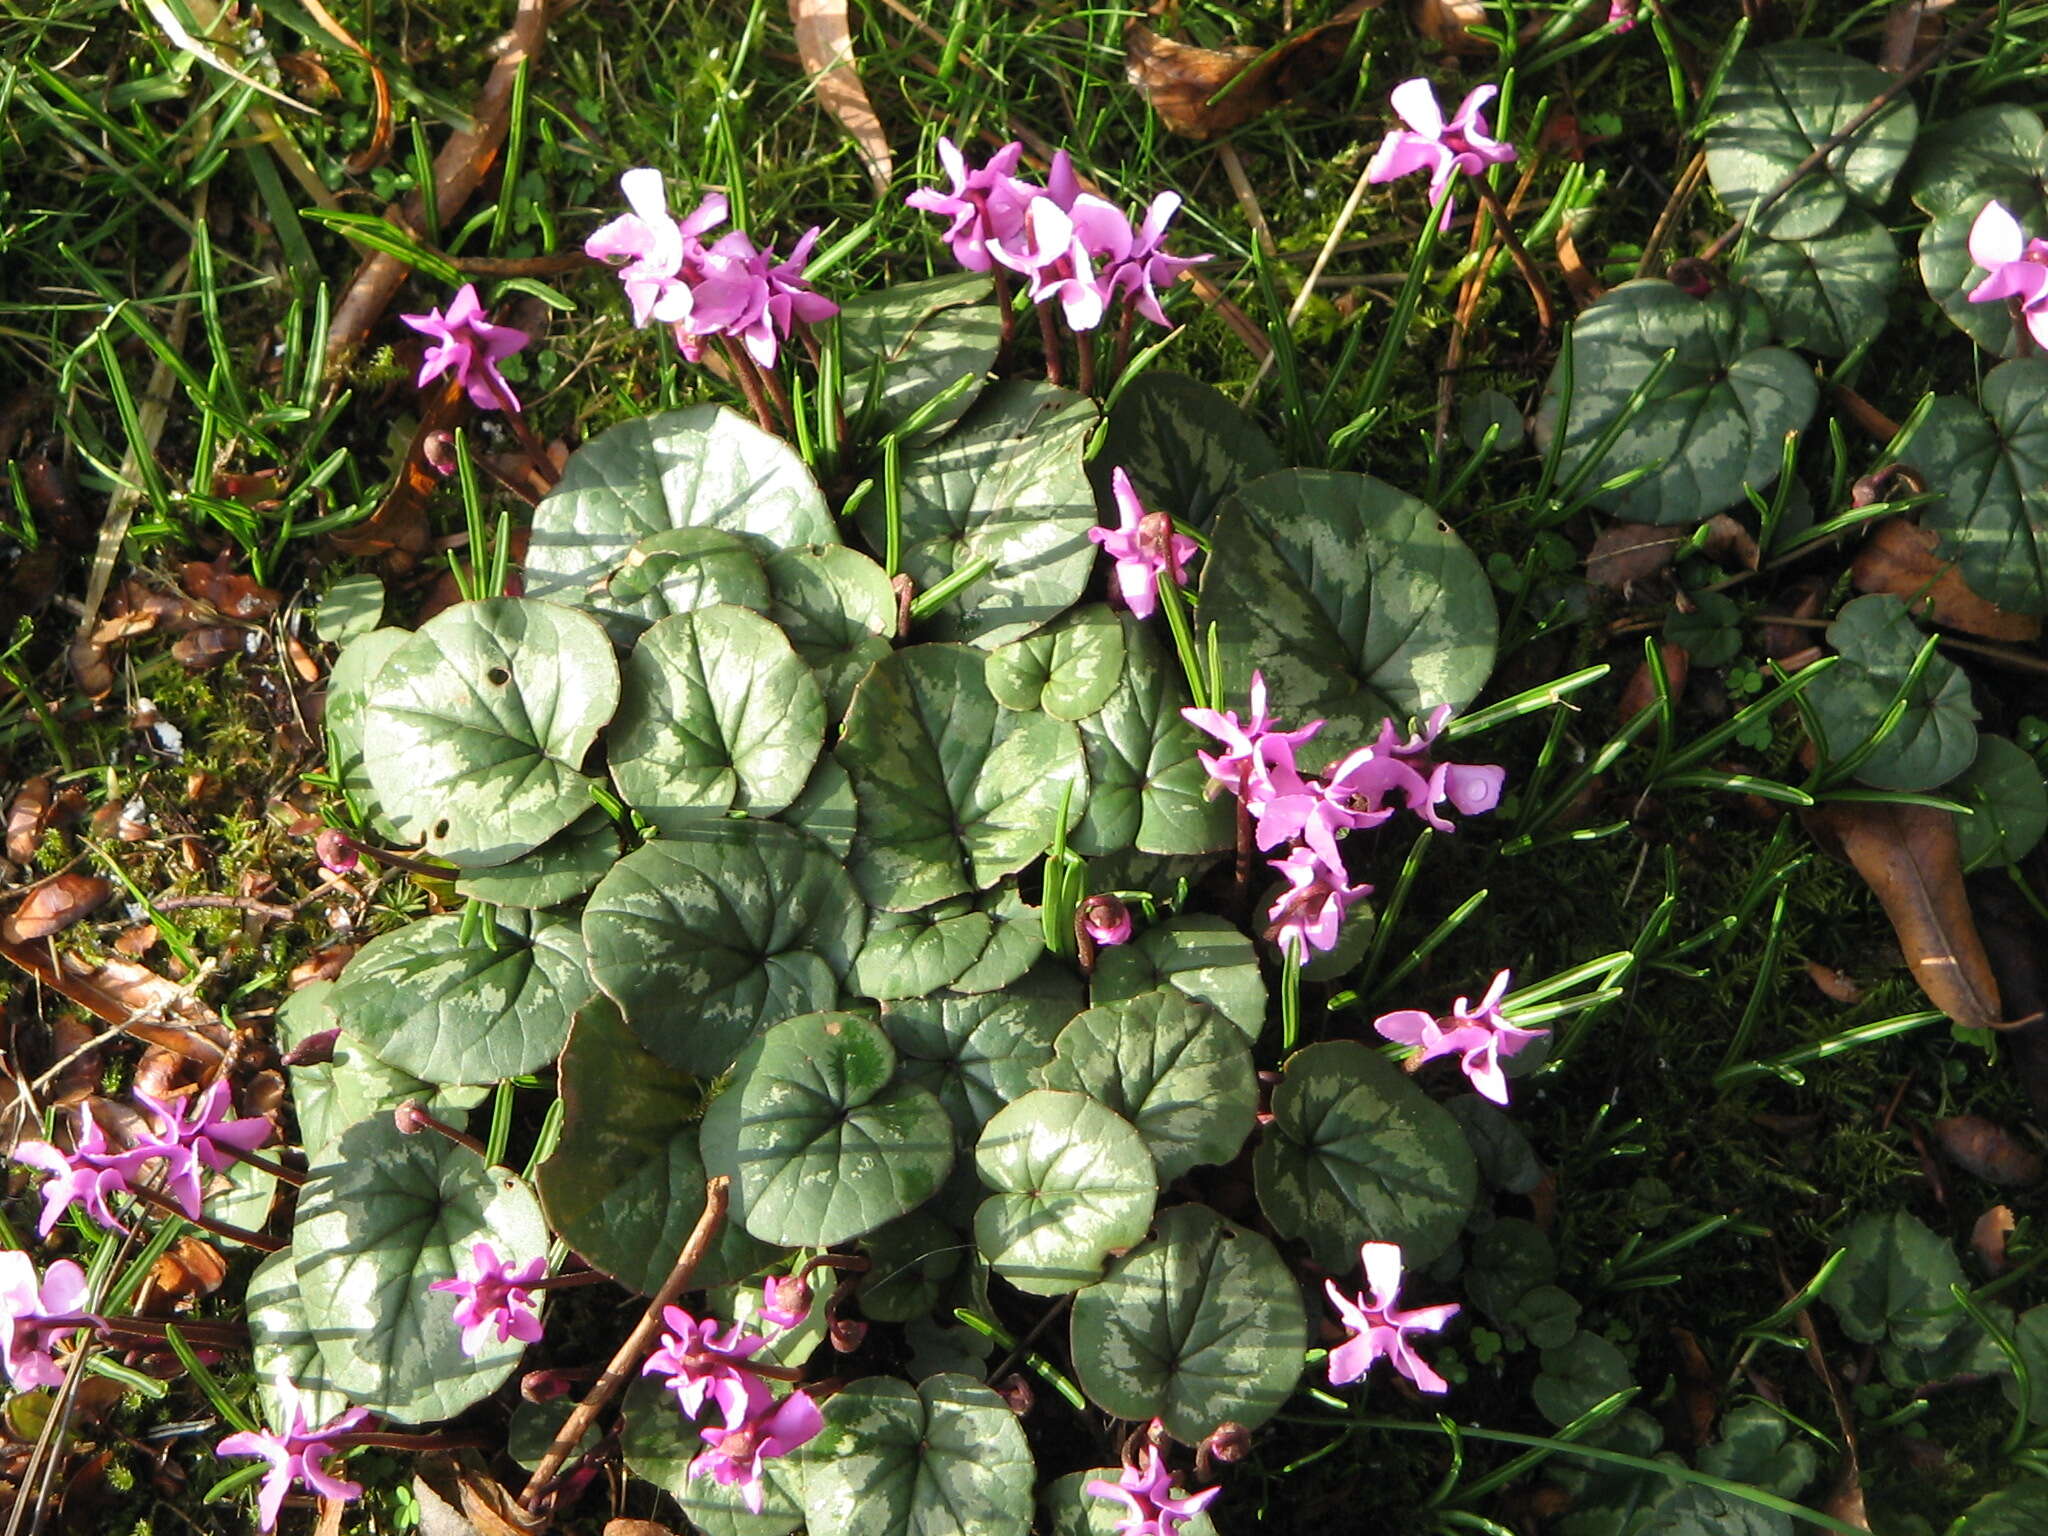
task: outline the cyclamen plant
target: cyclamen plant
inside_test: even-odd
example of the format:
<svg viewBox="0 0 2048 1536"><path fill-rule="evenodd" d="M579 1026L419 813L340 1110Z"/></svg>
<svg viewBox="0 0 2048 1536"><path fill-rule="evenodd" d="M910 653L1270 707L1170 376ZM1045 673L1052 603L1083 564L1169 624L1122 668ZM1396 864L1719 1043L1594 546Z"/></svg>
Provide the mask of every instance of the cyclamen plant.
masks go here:
<svg viewBox="0 0 2048 1536"><path fill-rule="evenodd" d="M839 298L812 287L813 229L779 259L707 192L679 219L658 170L627 170L624 211L583 247L616 275L629 324L658 327L753 419L707 403L619 424L576 449L533 510L520 596L503 596L507 557L474 515L466 598L412 630L376 629L342 651L326 705L330 763L354 828L318 847L330 870L382 863L433 875L430 915L381 934L282 1011L306 1174L285 1241L213 1222L200 1174L254 1158L270 1122L228 1118L225 1083L180 1108L143 1097L139 1138L118 1145L87 1115L70 1151L28 1142L16 1157L48 1172L44 1232L64 1213L109 1227L159 1182L181 1216L263 1249L247 1340L276 1428L237 1427L217 1451L261 1462L258 1521L274 1527L293 1488L347 1501L344 1456L460 1414L561 1345L537 1301L554 1288L613 1284L651 1299L519 1497L536 1517L571 1502L612 1446L696 1518L840 1536L866 1507L1005 1536L1031 1524L1036 1483L1062 1520L1107 1517L1124 1536L1165 1536L1220 1505L1226 1472L1302 1385L1322 1333L1332 1384L1361 1382L1379 1357L1424 1391L1451 1389L1455 1336L1426 1364L1412 1338L1451 1327L1461 1304L1397 1309L1401 1278L1445 1258L1487 1214L1464 1121L1376 1050L1362 1012L1337 1010L1307 968L1353 963L1387 878L1501 803L1506 771L1451 755L1492 667L1496 611L1475 557L1425 502L1369 475L1284 467L1253 421L1190 379L1128 369L1135 321L1165 326L1172 289L1204 258L1165 250L1179 197L1161 191L1134 217L1086 188L1063 152L1032 182L1014 144L975 167L942 140L946 188L915 191L964 274ZM1523 1013L1502 971L1477 1007L1381 1015L1379 1034L1461 1062L1480 1093L1505 1103L1501 1064L1578 1003L1569 977ZM409 324L433 338L419 382L457 379L479 409L519 410L496 365L524 344L467 290ZM83 1313L74 1276L2 1276L24 1374L125 1325ZM1037 1470L997 1336L1079 1402L1106 1464ZM1487 135L1479 91L1445 124L1404 87L1405 134L1381 166L1468 176L1515 153ZM559 1129L523 1171L505 1167L516 1083L554 1071ZM1117 406L1101 407L1092 334L1114 320ZM1040 313L1041 382L1010 324L1024 304ZM1178 457L1217 474L1198 504L1162 465ZM465 1127L482 1096L496 1095L489 1143ZM1247 1155L1253 1178L1189 1180ZM1082 389L1060 386L1066 325ZM1110 1422L1152 1426L1121 1455ZM1330 541L1374 560L1321 562ZM586 1265L549 1274L557 1243ZM1363 1259L1366 1294L1335 1283ZM615 1413L617 1439L580 1448Z"/></svg>

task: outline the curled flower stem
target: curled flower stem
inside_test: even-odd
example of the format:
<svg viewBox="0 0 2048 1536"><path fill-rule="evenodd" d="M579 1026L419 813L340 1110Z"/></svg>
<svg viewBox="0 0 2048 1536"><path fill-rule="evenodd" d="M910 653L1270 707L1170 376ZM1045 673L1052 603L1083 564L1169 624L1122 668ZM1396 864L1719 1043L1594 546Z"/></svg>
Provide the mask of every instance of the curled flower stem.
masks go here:
<svg viewBox="0 0 2048 1536"><path fill-rule="evenodd" d="M143 1203L167 1214L174 1214L213 1234L268 1253L280 1252L286 1245L283 1241L252 1230L217 1221L203 1215L195 1216L187 1212L173 1199L145 1186L131 1185L127 1191Z"/></svg>
<svg viewBox="0 0 2048 1536"><path fill-rule="evenodd" d="M1057 328L1050 306L1041 303L1037 308L1045 355L1046 380L1050 384L1058 388L1062 383L1062 369L1061 350Z"/></svg>
<svg viewBox="0 0 2048 1536"><path fill-rule="evenodd" d="M682 1295L710 1248L725 1215L729 1199L730 1179L720 1174L707 1181L704 1209L683 1247L674 1268L650 1302L638 1324L611 1359L602 1376L567 1419L519 1497L520 1506L537 1513L552 1490L561 1467L595 1419L626 1384L662 1325L662 1313Z"/></svg>
<svg viewBox="0 0 2048 1536"><path fill-rule="evenodd" d="M1541 274L1513 226L1512 218L1485 176L1480 175L1469 178L1486 207L1511 257L1529 289L1537 310L1540 327L1547 334L1556 326L1554 301Z"/></svg>

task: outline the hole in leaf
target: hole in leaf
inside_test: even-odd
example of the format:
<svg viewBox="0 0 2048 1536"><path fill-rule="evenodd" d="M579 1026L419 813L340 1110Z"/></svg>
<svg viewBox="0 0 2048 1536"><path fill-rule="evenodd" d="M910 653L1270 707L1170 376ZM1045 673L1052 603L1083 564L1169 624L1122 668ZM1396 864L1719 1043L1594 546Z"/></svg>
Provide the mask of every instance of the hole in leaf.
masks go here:
<svg viewBox="0 0 2048 1536"><path fill-rule="evenodd" d="M509 683L510 677L509 671L503 667L492 667L486 673L486 680L494 686L504 686Z"/></svg>
<svg viewBox="0 0 2048 1536"><path fill-rule="evenodd" d="M443 817L435 826L432 835L435 839L445 838L449 832L450 824L448 820Z"/></svg>

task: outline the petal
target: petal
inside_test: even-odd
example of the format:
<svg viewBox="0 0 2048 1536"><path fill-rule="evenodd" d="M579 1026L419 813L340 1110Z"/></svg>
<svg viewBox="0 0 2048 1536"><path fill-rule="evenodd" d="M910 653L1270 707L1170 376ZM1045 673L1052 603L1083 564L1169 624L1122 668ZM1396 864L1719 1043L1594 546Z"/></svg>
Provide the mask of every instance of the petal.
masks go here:
<svg viewBox="0 0 2048 1536"><path fill-rule="evenodd" d="M77 1312L87 1297L89 1286L85 1272L76 1262L61 1260L51 1264L42 1282L39 1309L45 1316L60 1316Z"/></svg>
<svg viewBox="0 0 2048 1536"><path fill-rule="evenodd" d="M1398 84L1390 94L1390 104L1403 121L1417 133L1430 140L1441 139L1445 130L1445 124L1432 84L1425 78L1418 77Z"/></svg>
<svg viewBox="0 0 2048 1536"><path fill-rule="evenodd" d="M1401 1250L1398 1245L1384 1242L1367 1242L1361 1246L1360 1258L1372 1295L1373 1309L1383 1312L1392 1306L1398 1297L1402 1274Z"/></svg>
<svg viewBox="0 0 2048 1536"><path fill-rule="evenodd" d="M1486 127L1481 114L1498 94L1498 86L1491 84L1485 84L1474 88L1465 96L1449 124L1450 130L1464 135L1476 144L1492 142L1486 138Z"/></svg>
<svg viewBox="0 0 2048 1536"><path fill-rule="evenodd" d="M1974 221L1968 239L1969 253L1976 266L1991 271L2022 258L2025 246L2024 233L2016 218L2001 202L1994 200L1985 205Z"/></svg>
<svg viewBox="0 0 2048 1536"><path fill-rule="evenodd" d="M1421 1010L1398 1010L1375 1019L1373 1027L1382 1037L1394 1042L1426 1049L1425 1061L1439 1052L1430 1050L1432 1036L1436 1034L1436 1021L1433 1015Z"/></svg>
<svg viewBox="0 0 2048 1536"><path fill-rule="evenodd" d="M1366 179L1371 184L1385 183L1425 169L1435 172L1438 167L1449 162L1450 154L1441 145L1426 137L1402 130L1389 132L1367 166Z"/></svg>
<svg viewBox="0 0 2048 1536"><path fill-rule="evenodd" d="M1360 1334L1330 1352L1327 1358L1329 1382L1334 1385L1341 1385L1356 1381L1365 1376L1381 1352L1367 1332Z"/></svg>

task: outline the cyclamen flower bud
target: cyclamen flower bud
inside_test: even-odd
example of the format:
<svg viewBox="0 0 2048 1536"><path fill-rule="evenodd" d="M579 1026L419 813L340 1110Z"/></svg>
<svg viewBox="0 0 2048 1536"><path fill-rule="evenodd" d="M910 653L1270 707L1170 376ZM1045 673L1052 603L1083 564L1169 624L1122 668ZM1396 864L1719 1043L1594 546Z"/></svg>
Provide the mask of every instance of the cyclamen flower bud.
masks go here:
<svg viewBox="0 0 2048 1536"><path fill-rule="evenodd" d="M1128 942L1132 935L1133 925L1131 915L1125 903L1113 895L1099 894L1087 897L1081 904L1081 918L1085 930L1098 946L1114 946Z"/></svg>
<svg viewBox="0 0 2048 1536"><path fill-rule="evenodd" d="M416 1135L429 1128L431 1118L416 1100L406 1100L393 1110L394 1124L400 1133L406 1135Z"/></svg>

